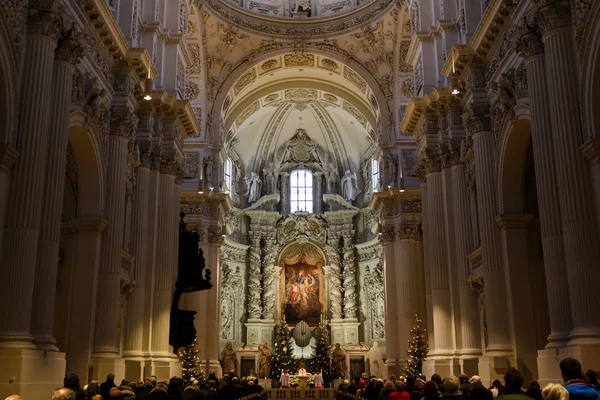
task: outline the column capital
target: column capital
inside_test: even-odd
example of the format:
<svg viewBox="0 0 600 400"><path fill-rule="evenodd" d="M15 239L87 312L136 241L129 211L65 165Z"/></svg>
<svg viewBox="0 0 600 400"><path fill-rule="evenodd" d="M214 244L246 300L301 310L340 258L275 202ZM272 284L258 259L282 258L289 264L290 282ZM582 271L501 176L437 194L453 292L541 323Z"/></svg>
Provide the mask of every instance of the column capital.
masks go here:
<svg viewBox="0 0 600 400"><path fill-rule="evenodd" d="M221 227L217 225L212 225L208 227L208 242L212 244L216 244L220 246L223 242L224 238L223 237L223 232Z"/></svg>
<svg viewBox="0 0 600 400"><path fill-rule="evenodd" d="M385 243L389 243L394 241L395 239L395 229L394 225L383 225L382 227L382 231L379 236L381 242L385 244Z"/></svg>
<svg viewBox="0 0 600 400"><path fill-rule="evenodd" d="M422 231L420 225L412 223L402 223L398 232L398 234L401 240L411 240L422 241Z"/></svg>
<svg viewBox="0 0 600 400"><path fill-rule="evenodd" d="M462 115L463 121L469 135L472 136L481 132L488 132L491 130L490 107L488 103L483 104L471 103L465 108L465 111Z"/></svg>
<svg viewBox="0 0 600 400"><path fill-rule="evenodd" d="M432 173L434 173L441 172L442 168L442 159L439 154L432 153L430 156L425 156L424 160L424 164L426 176Z"/></svg>
<svg viewBox="0 0 600 400"><path fill-rule="evenodd" d="M45 36L55 41L63 24L58 9L58 4L54 1L36 1L30 2L27 14L27 28L28 34Z"/></svg>
<svg viewBox="0 0 600 400"><path fill-rule="evenodd" d="M534 27L530 25L524 20L520 27L520 35L516 43L516 52L527 62L533 57L544 54L544 46L541 37Z"/></svg>
<svg viewBox="0 0 600 400"><path fill-rule="evenodd" d="M74 25L70 29L62 30L59 36L55 52L55 56L57 60L65 62L74 66L78 63L83 56L85 50L81 36L81 34Z"/></svg>
<svg viewBox="0 0 600 400"><path fill-rule="evenodd" d="M497 215L494 219L498 227L505 230L522 230L526 229L531 223L534 218L534 216L530 214L500 214L502 215Z"/></svg>
<svg viewBox="0 0 600 400"><path fill-rule="evenodd" d="M135 134L139 120L136 114L128 109L121 109L113 108L111 115L110 128L110 132L111 136L121 137L125 139L130 140Z"/></svg>
<svg viewBox="0 0 600 400"><path fill-rule="evenodd" d="M555 30L563 28L567 28L571 26L571 7L570 0L542 0L540 5L535 15L535 21L539 26L542 32L542 35L545 36Z"/></svg>

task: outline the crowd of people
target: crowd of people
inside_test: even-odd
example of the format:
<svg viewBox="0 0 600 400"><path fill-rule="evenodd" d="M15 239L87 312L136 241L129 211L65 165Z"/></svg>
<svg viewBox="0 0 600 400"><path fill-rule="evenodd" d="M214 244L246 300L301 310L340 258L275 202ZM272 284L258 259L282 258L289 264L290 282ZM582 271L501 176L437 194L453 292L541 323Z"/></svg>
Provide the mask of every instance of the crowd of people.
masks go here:
<svg viewBox="0 0 600 400"><path fill-rule="evenodd" d="M514 368L510 368L504 376L504 384L499 380L494 380L491 387L485 387L480 376L475 375L470 377L462 373L459 377L451 376L444 379L436 373L427 381L425 375L402 377L397 378L393 376L387 381L373 377L369 378L365 373L361 378L355 378L352 382L344 381L338 387L338 396L356 400L495 400L559 400L600 400L600 384L595 371L590 370L583 374L581 364L573 358L565 358L559 365L563 379L563 385L557 384L549 384L542 389L537 381L531 382L527 389L523 388L523 378L520 372Z"/></svg>
<svg viewBox="0 0 600 400"><path fill-rule="evenodd" d="M527 388L523 389L523 377L517 369L510 368L504 376L504 384L499 380L493 381L492 387L485 387L480 377L476 375L469 377L465 374L443 378L435 373L428 382L425 376L391 377L386 381L365 375L360 378L355 378L352 382L344 381L338 386L338 397L356 400L497 400L566 400L600 400L600 385L597 372L589 370L583 375L581 364L573 358L565 358L559 365L564 380L563 384L549 384L542 389L537 382L531 382ZM58 388L52 395L52 400L118 400L149 399L178 400L249 400L261 397L265 393L256 378L240 378L232 371L219 380L213 373L205 379L196 380L192 378L188 383L175 376L169 380L159 380L154 376L148 377L142 382L131 382L124 380L117 386L114 374L109 374L105 382L93 381L82 387L77 375L70 374L65 377L62 388ZM18 395L12 395L5 400L24 400Z"/></svg>

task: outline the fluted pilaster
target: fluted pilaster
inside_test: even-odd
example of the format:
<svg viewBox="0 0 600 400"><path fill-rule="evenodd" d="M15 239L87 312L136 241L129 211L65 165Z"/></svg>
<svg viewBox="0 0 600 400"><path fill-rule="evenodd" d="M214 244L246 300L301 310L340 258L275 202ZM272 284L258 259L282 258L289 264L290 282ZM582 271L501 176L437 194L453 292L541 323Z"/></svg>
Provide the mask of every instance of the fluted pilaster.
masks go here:
<svg viewBox="0 0 600 400"><path fill-rule="evenodd" d="M71 102L71 89L74 71L73 58L78 56L82 50L80 45L69 39L59 41L59 46L56 52L60 58L55 61L53 72L53 85L50 122L48 133L49 139L47 151L48 157L46 168L46 174L40 236L37 252L37 263L31 320L31 332L38 347L47 350L57 350L53 336L53 328L57 267L57 260L59 256L59 250L67 152L69 107Z"/></svg>
<svg viewBox="0 0 600 400"><path fill-rule="evenodd" d="M347 318L352 319L357 317L357 305L356 282L356 267L353 241L354 231L344 232L343 261L343 278L344 300L344 317Z"/></svg>
<svg viewBox="0 0 600 400"><path fill-rule="evenodd" d="M154 280L152 325L151 350L153 356L169 356L169 320L172 294L174 287L175 272L173 268L173 228L173 220L177 221L173 214L174 202L175 172L173 168L173 160L167 160L163 159L160 170L158 195L157 230L157 245L155 275Z"/></svg>
<svg viewBox="0 0 600 400"><path fill-rule="evenodd" d="M433 308L433 326L428 329L435 331L435 349L431 355L441 355L450 354L453 348L452 327L452 315L449 282L448 260L445 243L444 208L443 201L443 185L440 169L436 168L427 174L427 203L426 208L429 232L426 244L426 250L429 254L430 270L431 299Z"/></svg>
<svg viewBox="0 0 600 400"><path fill-rule="evenodd" d="M566 344L572 327L570 313L569 286L565 284L567 279L559 197L555 188L558 187L554 153L548 89L546 83L545 57L541 41L535 33L527 30L519 43L520 50L525 59L529 88L529 96L532 113L531 129L536 177L540 219L541 236L543 249L547 291L550 316L550 333L547 347L559 347Z"/></svg>
<svg viewBox="0 0 600 400"><path fill-rule="evenodd" d="M250 319L260 319L262 310L261 301L261 261L260 256L261 236L261 232L250 232L251 244L249 251L248 279L247 283L248 287L247 303L248 317Z"/></svg>
<svg viewBox="0 0 600 400"><path fill-rule="evenodd" d="M453 212L455 229L454 234L454 244L456 251L459 300L461 317L460 326L460 334L462 338L462 348L463 354L481 354L481 350L478 307L477 298L468 285L467 280L470 273L469 263L467 257L473 249L473 241L472 226L470 222L470 204L466 176L466 166L460 162L451 167L451 175L454 198Z"/></svg>
<svg viewBox="0 0 600 400"><path fill-rule="evenodd" d="M2 253L0 259L0 302L4 311L0 317L0 342L16 342L23 347L33 347L31 343L30 327L40 227L44 194L44 183L49 140L48 127L54 59L54 51L56 44L53 32L48 32L30 26L30 34L27 38L26 52L24 60L21 93L21 111L19 117L19 135L17 146L20 157L15 167L10 190L6 225L4 229Z"/></svg>
<svg viewBox="0 0 600 400"><path fill-rule="evenodd" d="M98 293L103 294L98 297L94 341L94 354L116 358L119 354L117 347L117 329L118 313L120 305L120 274L122 259L125 210L124 206L126 193L128 143L133 135L137 121L134 115L126 111L124 112L113 112L111 124L111 134L107 139L107 166L105 213L108 224L103 240L102 253L98 283Z"/></svg>
<svg viewBox="0 0 600 400"><path fill-rule="evenodd" d="M541 13L540 24L546 32L542 39L546 53L546 85L548 89L552 127L552 134L557 183L564 243L567 279L569 288L572 329L570 336L572 344L587 343L600 343L600 315L593 306L600 283L600 277L597 273L598 260L600 260L600 242L594 216L593 195L589 187L590 179L583 155L579 148L583 142L580 118L578 87L572 83L578 81L578 69L573 60L577 59L569 17L563 13L569 9L569 1L552 1Z"/></svg>
<svg viewBox="0 0 600 400"><path fill-rule="evenodd" d="M426 314L423 318L427 323L427 333L431 353L435 350L435 333L433 327L433 307L431 291L431 283L430 279L431 275L431 263L429 239L431 217L428 214L429 200L427 183L423 174L420 186L423 211L422 215L423 237L423 257L424 271L423 275L425 284L424 283L425 295L425 308Z"/></svg>
<svg viewBox="0 0 600 400"><path fill-rule="evenodd" d="M494 143L492 133L484 130L473 135L474 152L476 167L476 176L478 211L483 265L482 265L485 288L485 296L484 305L486 310L488 339L486 351L504 353L511 351L508 312L506 306L506 288L501 249L501 238L494 219L496 215L496 202L494 182Z"/></svg>
<svg viewBox="0 0 600 400"><path fill-rule="evenodd" d="M149 215L150 166L147 164L149 156L146 152L142 157L142 164L137 168L137 172L132 219L132 235L131 254L136 258L135 281L136 285L128 300L127 307L127 317L125 321L125 330L123 351L124 357L141 356L143 348L144 314L145 298L149 294L147 290L147 276L149 271L148 258L148 236L147 238Z"/></svg>

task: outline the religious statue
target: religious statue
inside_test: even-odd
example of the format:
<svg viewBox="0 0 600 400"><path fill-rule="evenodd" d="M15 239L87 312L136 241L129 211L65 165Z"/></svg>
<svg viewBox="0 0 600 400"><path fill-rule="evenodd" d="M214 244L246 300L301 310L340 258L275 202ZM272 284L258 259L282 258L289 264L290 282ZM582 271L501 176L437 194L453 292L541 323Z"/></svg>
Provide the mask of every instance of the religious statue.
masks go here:
<svg viewBox="0 0 600 400"><path fill-rule="evenodd" d="M388 170L389 172L389 180L388 185L391 187L396 187L397 182L398 162L397 157L393 154L389 153L384 159Z"/></svg>
<svg viewBox="0 0 600 400"><path fill-rule="evenodd" d="M332 363L334 371L334 376L338 376L341 380L345 377L346 373L346 357L344 352L341 348L339 343L336 343L333 351L331 355Z"/></svg>
<svg viewBox="0 0 600 400"><path fill-rule="evenodd" d="M106 89L100 89L95 87L88 92L84 101L84 110L93 117L96 118L100 115L100 109L105 97L106 97L107 93Z"/></svg>
<svg viewBox="0 0 600 400"><path fill-rule="evenodd" d="M311 17L311 9L310 0L291 0L291 3L292 13L307 13L307 16Z"/></svg>
<svg viewBox="0 0 600 400"><path fill-rule="evenodd" d="M258 200L261 196L261 192L262 182L258 176L255 172L251 172L250 177L246 177L245 180L247 186L247 190L244 196L248 198L248 203L252 203Z"/></svg>
<svg viewBox="0 0 600 400"><path fill-rule="evenodd" d="M370 374L379 377L383 376L383 367L384 367L382 355L381 350L378 346L378 341L374 341L373 346L369 349L368 356L369 363L370 369Z"/></svg>
<svg viewBox="0 0 600 400"><path fill-rule="evenodd" d="M326 171L327 175L326 174L327 193L332 194L336 193L336 186L338 178L337 169L334 165L331 165L329 169Z"/></svg>
<svg viewBox="0 0 600 400"><path fill-rule="evenodd" d="M354 201L357 195L361 192L358 188L357 179L356 173L352 173L350 170L346 170L341 182L342 190L342 194L345 200L350 201Z"/></svg>
<svg viewBox="0 0 600 400"><path fill-rule="evenodd" d="M276 194L277 192L275 177L275 173L273 168L268 167L264 169L263 168L264 184L265 182L264 188L264 192L266 195L271 194Z"/></svg>
<svg viewBox="0 0 600 400"><path fill-rule="evenodd" d="M208 155L204 160L204 182L205 182L210 186L212 186L212 172L215 166L215 159L213 155Z"/></svg>
<svg viewBox="0 0 600 400"><path fill-rule="evenodd" d="M263 379L268 379L270 376L272 354L268 347L266 341L263 345L259 346L259 376L265 378Z"/></svg>
<svg viewBox="0 0 600 400"><path fill-rule="evenodd" d="M231 371L235 371L235 360L236 354L232 347L232 343L228 342L221 352L221 360L224 374Z"/></svg>

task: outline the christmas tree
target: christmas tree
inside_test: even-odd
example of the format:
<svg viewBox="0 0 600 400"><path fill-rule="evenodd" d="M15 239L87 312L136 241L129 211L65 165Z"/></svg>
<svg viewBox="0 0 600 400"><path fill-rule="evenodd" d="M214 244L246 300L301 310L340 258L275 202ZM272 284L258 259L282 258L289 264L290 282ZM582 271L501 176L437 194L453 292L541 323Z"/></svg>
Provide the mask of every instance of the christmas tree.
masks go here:
<svg viewBox="0 0 600 400"><path fill-rule="evenodd" d="M329 370L330 366L330 356L329 352L330 348L329 343L329 333L326 328L319 324L319 326L313 330L312 334L315 340L315 344L313 347L313 352L310 360L309 367L311 373L321 372L324 381L328 381Z"/></svg>
<svg viewBox="0 0 600 400"><path fill-rule="evenodd" d="M280 324L275 327L275 331L274 350L271 363L271 378L279 378L283 370L287 370L289 372L295 370L295 366L296 362L293 356L293 350L290 341L290 332L284 318Z"/></svg>
<svg viewBox="0 0 600 400"><path fill-rule="evenodd" d="M198 372L197 369L200 364L200 361L196 355L200 352L196 348L196 338L189 346L179 348L178 355L180 361L182 365L182 378L186 384L193 378L198 379L204 374Z"/></svg>
<svg viewBox="0 0 600 400"><path fill-rule="evenodd" d="M410 334L411 338L409 341L408 357L406 363L405 372L406 376L421 374L423 361L428 353L428 343L425 339L425 334L426 330L421 327L422 322L416 314Z"/></svg>

